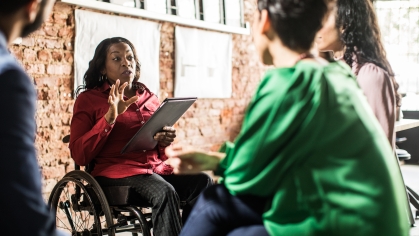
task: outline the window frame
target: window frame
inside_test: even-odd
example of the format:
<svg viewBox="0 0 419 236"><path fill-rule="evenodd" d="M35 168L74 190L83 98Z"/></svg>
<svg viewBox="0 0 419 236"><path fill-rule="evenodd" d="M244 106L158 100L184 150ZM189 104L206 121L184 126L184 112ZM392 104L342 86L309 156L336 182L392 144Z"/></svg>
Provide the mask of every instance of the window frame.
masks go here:
<svg viewBox="0 0 419 236"><path fill-rule="evenodd" d="M177 0L167 0L167 5L166 14L156 13L147 10L147 1L154 1L152 0L133 0L139 6L134 8L132 7L128 7L117 4L113 4L108 0L61 0L61 2L82 7L109 12L122 14L125 15L136 16L148 19L175 23L180 25L206 29L227 33L249 35L250 33L250 27L248 22L244 22L244 15L243 0L240 0L241 4L240 15L241 23L241 27L226 25L225 10L225 4L224 0L219 0L220 4L220 23L206 22L205 20L201 20L202 16L200 10L201 8L205 14L204 8L200 4L203 0L194 0L195 6L195 19L189 18L184 18L177 15ZM145 9L141 9L141 3L145 3L143 5ZM171 6L173 1L175 6ZM176 15L173 14L174 11Z"/></svg>

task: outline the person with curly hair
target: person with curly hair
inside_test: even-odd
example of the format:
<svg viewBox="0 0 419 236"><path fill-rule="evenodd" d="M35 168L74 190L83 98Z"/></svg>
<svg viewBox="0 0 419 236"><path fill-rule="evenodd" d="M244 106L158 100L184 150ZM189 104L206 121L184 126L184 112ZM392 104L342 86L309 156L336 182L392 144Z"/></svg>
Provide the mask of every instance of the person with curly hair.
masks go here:
<svg viewBox="0 0 419 236"><path fill-rule="evenodd" d="M401 105L401 97L398 93L398 84L395 79L393 70L386 57L386 53L382 43L380 31L374 9L371 0L337 0L332 11L323 27L318 33L316 39L317 48L322 52L333 51L335 60L342 60L348 64L352 69L353 73L357 76L357 81L364 93L375 115L382 127L390 143L394 150L395 140L395 134L396 108Z"/></svg>
<svg viewBox="0 0 419 236"><path fill-rule="evenodd" d="M202 170L213 170L221 177L220 184L209 187L200 196L181 232L182 236L206 236L323 235L355 235L359 236L382 235L408 235L410 225L406 215L407 198L401 174L388 141L368 104L349 67L341 61L329 62L310 55L316 34L322 26L328 8L325 0L259 0L254 16L252 31L256 51L264 64L275 66L265 73L247 109L240 133L234 142L228 142L217 152L208 152L190 147L175 145L166 149L166 154L176 173L198 173Z"/></svg>

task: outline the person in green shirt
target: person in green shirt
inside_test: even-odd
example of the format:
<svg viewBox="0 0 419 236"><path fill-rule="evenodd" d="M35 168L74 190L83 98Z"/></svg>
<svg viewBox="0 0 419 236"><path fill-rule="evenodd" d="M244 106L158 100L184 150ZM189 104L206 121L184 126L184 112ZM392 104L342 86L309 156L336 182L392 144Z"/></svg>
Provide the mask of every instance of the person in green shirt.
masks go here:
<svg viewBox="0 0 419 236"><path fill-rule="evenodd" d="M178 173L189 173L204 170L214 170L221 177L220 184L209 188L200 196L180 235L227 235L231 236L264 235L381 235L408 235L409 223L407 216L407 198L398 164L384 133L374 115L348 66L344 63L323 61L308 54L316 33L320 28L327 11L325 0L259 0L252 31L255 45L263 63L276 67L266 72L247 109L241 131L234 143L227 142L219 152L206 152L191 148L176 146L165 149L170 161Z"/></svg>

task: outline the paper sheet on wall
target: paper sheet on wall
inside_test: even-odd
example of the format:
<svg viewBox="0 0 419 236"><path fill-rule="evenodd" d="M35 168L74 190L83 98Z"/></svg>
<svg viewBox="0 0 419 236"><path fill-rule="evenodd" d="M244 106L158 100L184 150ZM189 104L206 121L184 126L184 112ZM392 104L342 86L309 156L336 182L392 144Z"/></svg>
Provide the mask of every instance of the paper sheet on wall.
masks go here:
<svg viewBox="0 0 419 236"><path fill-rule="evenodd" d="M232 38L230 34L226 34L182 27L177 26L175 34L176 70L175 88L174 93L176 97L184 97L195 96L199 98L230 98L232 91Z"/></svg>
<svg viewBox="0 0 419 236"><path fill-rule="evenodd" d="M144 83L151 91L157 94L159 90L159 61L160 39L160 24L153 22L124 17L108 15L99 13L76 9L75 15L76 21L75 56L75 76L74 83L75 89L84 83L83 78L84 74L88 68L89 61L93 58L94 52L97 46L103 39L111 37L124 37L133 43L136 49L141 65L141 75L140 82Z"/></svg>

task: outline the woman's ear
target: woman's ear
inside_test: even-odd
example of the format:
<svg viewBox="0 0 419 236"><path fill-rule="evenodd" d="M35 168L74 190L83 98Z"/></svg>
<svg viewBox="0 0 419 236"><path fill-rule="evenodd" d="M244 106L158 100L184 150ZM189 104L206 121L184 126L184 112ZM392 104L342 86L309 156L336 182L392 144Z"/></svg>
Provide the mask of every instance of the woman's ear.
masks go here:
<svg viewBox="0 0 419 236"><path fill-rule="evenodd" d="M263 34L267 34L270 31L271 27L271 23L268 12L267 10L262 10L261 13L260 21L261 31L259 31Z"/></svg>

